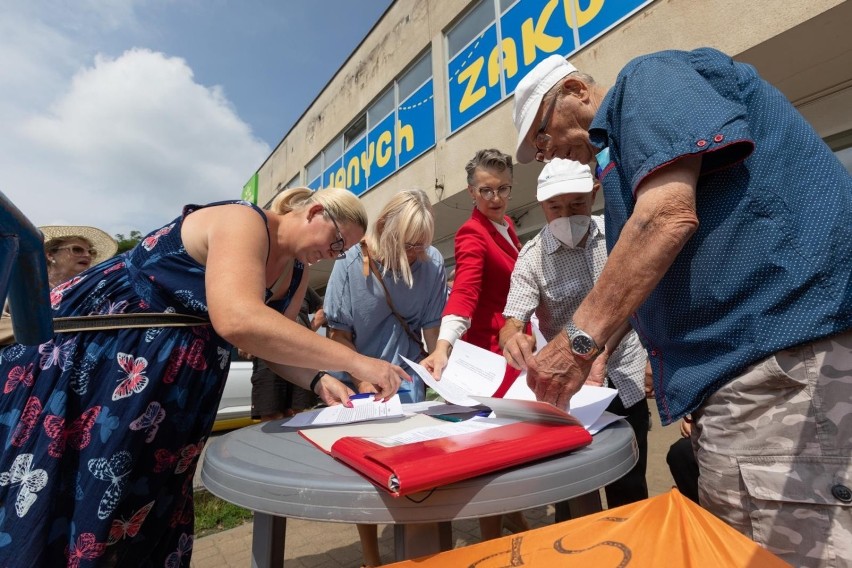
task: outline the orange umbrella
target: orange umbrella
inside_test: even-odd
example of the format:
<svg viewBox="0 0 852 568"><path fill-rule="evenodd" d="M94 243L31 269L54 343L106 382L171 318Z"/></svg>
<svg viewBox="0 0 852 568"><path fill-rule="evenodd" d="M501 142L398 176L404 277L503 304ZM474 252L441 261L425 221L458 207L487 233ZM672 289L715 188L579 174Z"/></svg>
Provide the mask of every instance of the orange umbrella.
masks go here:
<svg viewBox="0 0 852 568"><path fill-rule="evenodd" d="M653 498L553 525L418 559L393 564L394 567L441 567L500 568L510 566L540 567L567 566L620 567L698 566L771 568L790 566L788 564L732 528L673 489L669 492Z"/></svg>

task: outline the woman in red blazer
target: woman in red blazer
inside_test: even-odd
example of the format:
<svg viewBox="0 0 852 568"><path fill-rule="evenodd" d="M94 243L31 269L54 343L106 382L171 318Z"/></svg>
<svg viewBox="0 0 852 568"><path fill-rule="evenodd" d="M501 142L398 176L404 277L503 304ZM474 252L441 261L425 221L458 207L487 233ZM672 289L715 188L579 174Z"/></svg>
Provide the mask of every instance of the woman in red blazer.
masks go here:
<svg viewBox="0 0 852 568"><path fill-rule="evenodd" d="M512 157L495 149L482 149L466 165L468 189L475 205L471 218L462 225L455 236L455 278L443 315L436 349L420 363L437 378L441 376L453 344L459 338L483 348L502 355L498 339L505 320L502 314L510 286L511 274L521 246L512 222L505 213L511 193L513 178ZM501 516L479 519L483 540L501 536ZM508 366L503 382L494 396L502 396L520 372ZM527 523L518 512L507 517L523 531Z"/></svg>
<svg viewBox="0 0 852 568"><path fill-rule="evenodd" d="M436 349L422 364L438 379L442 373L453 345L458 338L483 348L502 355L499 345L499 332L505 321L502 314L509 291L511 274L521 246L511 220L505 213L512 190L513 166L511 157L495 149L479 150L466 166L469 192L475 206L471 217L458 230L455 237L455 280L443 314L442 323ZM510 386L505 384L497 392L504 391Z"/></svg>

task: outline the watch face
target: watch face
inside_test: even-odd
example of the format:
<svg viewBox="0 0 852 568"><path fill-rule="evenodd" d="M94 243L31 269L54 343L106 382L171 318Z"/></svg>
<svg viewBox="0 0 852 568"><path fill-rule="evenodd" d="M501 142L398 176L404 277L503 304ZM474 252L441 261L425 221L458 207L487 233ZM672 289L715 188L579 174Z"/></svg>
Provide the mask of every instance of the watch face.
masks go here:
<svg viewBox="0 0 852 568"><path fill-rule="evenodd" d="M590 353L595 347L594 343L591 337L587 335L578 334L572 338L572 350L576 353L582 355Z"/></svg>

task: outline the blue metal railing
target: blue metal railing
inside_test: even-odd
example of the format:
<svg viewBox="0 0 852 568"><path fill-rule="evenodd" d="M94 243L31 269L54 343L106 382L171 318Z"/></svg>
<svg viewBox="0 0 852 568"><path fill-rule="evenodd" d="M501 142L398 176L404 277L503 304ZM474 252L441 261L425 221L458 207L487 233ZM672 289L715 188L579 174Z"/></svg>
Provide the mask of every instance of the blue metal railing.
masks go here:
<svg viewBox="0 0 852 568"><path fill-rule="evenodd" d="M36 345L49 340L53 335L52 312L50 306L48 281L42 234L36 228L4 194L0 191L0 305L5 303L7 296L13 315L13 326L16 342L27 345Z"/></svg>

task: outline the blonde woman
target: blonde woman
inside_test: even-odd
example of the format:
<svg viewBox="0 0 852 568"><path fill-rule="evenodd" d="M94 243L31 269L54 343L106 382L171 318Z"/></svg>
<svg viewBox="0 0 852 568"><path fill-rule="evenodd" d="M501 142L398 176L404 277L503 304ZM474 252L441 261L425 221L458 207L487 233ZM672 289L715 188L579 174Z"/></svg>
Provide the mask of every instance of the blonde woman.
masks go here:
<svg viewBox="0 0 852 568"><path fill-rule="evenodd" d="M418 362L435 346L447 294L443 257L431 244L434 232L434 222L431 205L425 193L419 189L398 192L382 209L366 241L352 247L344 258L335 263L325 294L324 309L332 339L363 355L374 357L405 367L401 355ZM358 525L366 565L380 565L376 525ZM425 384L412 373L413 381L402 386L399 392L403 402L420 402L425 398ZM355 377L339 375L359 392L373 392L376 387Z"/></svg>
<svg viewBox="0 0 852 568"><path fill-rule="evenodd" d="M401 355L418 362L435 346L446 296L446 280L442 255L431 245L434 229L432 209L426 194L420 190L406 190L395 195L383 208L366 241L352 247L343 259L335 264L325 294L324 309L332 339L346 345L355 351L405 367ZM402 386L399 393L403 402L418 402L424 400L425 386L419 378L413 377L412 382ZM341 379L352 384L357 392L373 392L373 385L342 374Z"/></svg>
<svg viewBox="0 0 852 568"><path fill-rule="evenodd" d="M391 363L362 356L293 322L306 286L305 267L323 258L335 258L361 239L367 227L365 210L351 192L334 188L315 192L301 187L281 194L267 212L243 200L185 207L182 216L145 237L136 248L92 267L51 291L55 316L126 313L155 314L166 321L162 326L61 333L40 346L25 347L15 344L0 350L0 380L7 381L0 395L0 415L21 417L0 423L0 438L9 442L0 456L0 472L19 472L27 481L26 499L20 483L0 484L0 513L15 522L3 526L9 546L0 547L0 565L41 566L65 565L69 558L87 558L87 566L189 565L193 539L192 477L202 448L211 429L234 345L265 359L279 372L308 387L317 367L341 369L374 384L380 396L392 396L407 373ZM349 390L327 375L312 386L328 404L348 399ZM172 326L175 316L199 318L210 325ZM299 373L288 369L287 365L303 368ZM126 531L131 519L135 530Z"/></svg>

